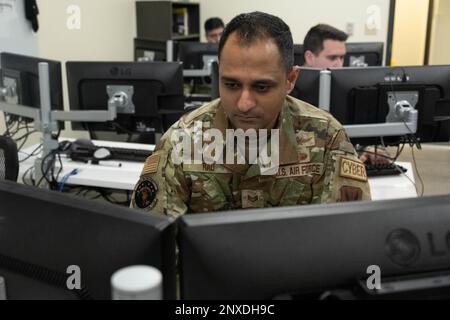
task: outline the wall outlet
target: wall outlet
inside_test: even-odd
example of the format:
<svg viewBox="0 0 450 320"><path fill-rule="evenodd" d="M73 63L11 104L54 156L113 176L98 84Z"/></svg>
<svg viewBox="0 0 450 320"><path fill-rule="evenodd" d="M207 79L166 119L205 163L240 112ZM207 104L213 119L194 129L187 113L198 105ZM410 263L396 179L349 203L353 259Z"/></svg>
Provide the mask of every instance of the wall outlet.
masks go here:
<svg viewBox="0 0 450 320"><path fill-rule="evenodd" d="M350 22L348 22L347 24L346 22L345 32L346 32L348 36L350 36L354 35L354 23Z"/></svg>

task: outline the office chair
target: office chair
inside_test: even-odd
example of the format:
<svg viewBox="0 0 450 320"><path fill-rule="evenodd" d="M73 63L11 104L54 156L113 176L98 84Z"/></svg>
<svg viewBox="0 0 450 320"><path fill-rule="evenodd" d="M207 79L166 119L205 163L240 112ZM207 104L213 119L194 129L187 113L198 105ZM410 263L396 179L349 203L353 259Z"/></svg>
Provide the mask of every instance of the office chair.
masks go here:
<svg viewBox="0 0 450 320"><path fill-rule="evenodd" d="M17 181L18 174L19 170L19 165L17 145L11 138L4 136L0 136L0 180L5 180Z"/></svg>

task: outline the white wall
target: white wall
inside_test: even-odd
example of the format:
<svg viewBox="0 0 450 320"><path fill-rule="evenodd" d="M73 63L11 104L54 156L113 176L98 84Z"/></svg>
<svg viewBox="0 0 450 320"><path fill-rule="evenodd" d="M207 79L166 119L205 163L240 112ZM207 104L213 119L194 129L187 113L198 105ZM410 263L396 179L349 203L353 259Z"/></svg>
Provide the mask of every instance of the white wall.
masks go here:
<svg viewBox="0 0 450 320"><path fill-rule="evenodd" d="M30 22L25 18L24 5L24 0L0 0L0 51L10 52L29 55L35 55L38 53L37 34L33 32Z"/></svg>
<svg viewBox="0 0 450 320"><path fill-rule="evenodd" d="M69 108L67 89L65 61L132 61L134 57L133 40L136 35L135 0L38 0L40 16L41 29L39 35L39 48L41 57L62 61L64 97L65 110ZM75 21L75 11L67 11L70 6L76 6L79 10L80 23L79 28L70 29L66 23ZM74 132L67 130L61 134L68 136L87 137L87 133ZM76 23L68 24L72 26Z"/></svg>
<svg viewBox="0 0 450 320"><path fill-rule="evenodd" d="M39 36L40 55L47 57L64 61L71 60L133 60L133 39L136 33L135 12L134 0L38 0L40 10L41 30ZM70 6L77 6L80 11L80 29L68 29L67 22L73 15L66 12Z"/></svg>
<svg viewBox="0 0 450 320"><path fill-rule="evenodd" d="M225 23L229 22L234 16L240 13L258 10L276 15L283 19L290 27L295 43L302 43L305 36L310 27L318 23L327 23L345 31L347 23L354 23L354 35L348 39L353 42L368 41L380 41L385 42L387 37L387 30L389 6L389 0L315 0L311 1L301 0L282 0L274 1L252 0L199 0L201 13L201 25L203 30L204 21L210 17L215 16L221 17ZM380 29L375 32L366 29L365 25L368 17L374 15L366 11L372 12L373 6L379 9ZM206 39L202 33L203 41Z"/></svg>

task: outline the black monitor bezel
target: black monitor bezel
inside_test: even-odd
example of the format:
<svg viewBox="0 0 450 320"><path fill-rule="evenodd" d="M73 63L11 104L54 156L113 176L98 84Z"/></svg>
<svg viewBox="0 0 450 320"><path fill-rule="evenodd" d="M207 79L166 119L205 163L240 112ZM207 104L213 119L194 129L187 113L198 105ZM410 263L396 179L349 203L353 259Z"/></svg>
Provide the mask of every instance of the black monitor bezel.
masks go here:
<svg viewBox="0 0 450 320"><path fill-rule="evenodd" d="M377 265L382 269L382 277L394 278L440 271L450 269L450 253L430 258L430 236L442 247L441 235L450 237L450 219L445 208L450 208L450 196L434 196L434 197L363 202L313 205L231 211L183 216L179 221L179 230L181 299L269 299L286 294L306 295L316 291L320 292L341 287L347 289L357 286L359 281L368 279L367 266ZM392 254L392 236L400 233L412 234L420 246L413 256L407 258Z"/></svg>
<svg viewBox="0 0 450 320"><path fill-rule="evenodd" d="M19 104L34 108L40 108L39 71L39 63L42 62L47 63L49 68L49 83L51 110L64 111L61 64L59 61L7 52L1 52L0 55L1 76L0 81L0 85L3 85L3 76L8 75L20 78L18 85L20 89L26 92L19 92ZM29 85L31 80L30 77L32 77L38 82L34 84L36 91L36 96L34 96L29 92L31 89ZM59 129L64 129L64 122L60 122L59 125L60 125ZM26 121L32 121L32 120L22 116L20 117Z"/></svg>
<svg viewBox="0 0 450 320"><path fill-rule="evenodd" d="M150 213L144 214L135 210L103 202L89 200L74 196L0 180L0 198L4 199L0 217L1 225L0 240L0 254L24 262L26 273L11 272L21 278L5 279L10 298L44 299L46 293L30 296L32 291L47 283L50 295L57 295L57 299L66 299L68 290L50 285L26 266L31 265L38 271L43 268L47 269L51 279L55 275L62 274L68 276L65 268L71 265L79 265L81 269L81 285L87 288L92 299L111 299L110 275L124 266L139 264L152 265L163 273L163 293L165 299L176 299L175 268L175 226L170 218ZM155 247L159 248L155 256L145 250ZM26 289L29 283L30 292L21 291ZM129 241L126 246L122 241Z"/></svg>
<svg viewBox="0 0 450 320"><path fill-rule="evenodd" d="M180 41L178 44L178 61L183 62L183 69L206 69L207 66L204 67L202 57L205 55L218 56L218 49L219 47L217 43L209 43L189 41Z"/></svg>
<svg viewBox="0 0 450 320"><path fill-rule="evenodd" d="M344 58L344 67L349 67L350 55L359 55L376 54L377 58L376 62L373 64L369 64L368 66L383 66L384 42L347 42L346 45L346 54Z"/></svg>
<svg viewBox="0 0 450 320"><path fill-rule="evenodd" d="M182 65L177 62L164 62L156 61L152 62L84 61L67 61L66 66L70 111L87 110L80 106L80 99L79 86L85 81L94 80L105 81L105 93L106 91L106 84L109 80L113 85L115 81L155 81L163 84L163 91L165 92L157 97L173 97L177 105L170 106L136 106L136 114L118 114L118 119L122 118L125 124L133 125L133 119L141 118L145 118L152 122L156 129L156 132L163 132L169 126L165 124L165 117L171 118L174 113L181 115L184 109L184 97L183 86ZM72 130L114 131L118 130L113 126L108 126L106 121L105 123L72 122ZM131 132L141 134L141 132L134 131L127 127L125 133ZM144 108L152 108L142 114L139 112ZM107 105L103 106L99 106L102 110L107 111ZM96 129L100 126L100 130Z"/></svg>

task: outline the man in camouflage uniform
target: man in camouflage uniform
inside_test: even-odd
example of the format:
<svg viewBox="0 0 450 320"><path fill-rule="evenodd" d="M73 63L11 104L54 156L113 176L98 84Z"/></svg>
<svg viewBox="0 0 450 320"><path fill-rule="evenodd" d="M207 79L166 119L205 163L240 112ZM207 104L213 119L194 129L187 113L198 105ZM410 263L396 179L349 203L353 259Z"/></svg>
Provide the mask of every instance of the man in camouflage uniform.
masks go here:
<svg viewBox="0 0 450 320"><path fill-rule="evenodd" d="M255 208L359 200L370 200L370 192L364 165L360 161L343 128L330 114L304 102L287 96L294 86L300 69L293 66L293 42L289 27L277 17L258 12L239 15L227 25L219 45L220 98L184 116L166 132L152 155L147 160L132 197L131 207L168 215L175 217L181 214L243 208ZM194 127L202 124L200 133L204 133L213 128L224 137L223 153L227 152L227 130L234 129L250 130L273 129L279 134L269 136L266 148L272 147L272 156L278 156L276 171L267 174L260 158L251 160L249 155L245 154L246 163L240 164L237 160L239 148L233 150L233 161L199 162L189 161L179 162L175 151L179 145L178 132L188 132L194 148L188 149L187 160L193 160L197 138ZM278 147L278 155L273 152L275 143ZM205 141L213 142L211 138L206 137ZM202 147L210 145L203 142ZM220 152L212 154L218 157ZM250 145L248 141L244 149Z"/></svg>

